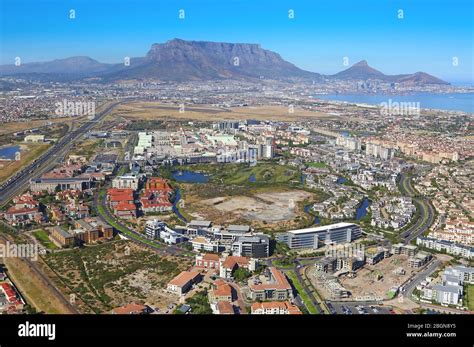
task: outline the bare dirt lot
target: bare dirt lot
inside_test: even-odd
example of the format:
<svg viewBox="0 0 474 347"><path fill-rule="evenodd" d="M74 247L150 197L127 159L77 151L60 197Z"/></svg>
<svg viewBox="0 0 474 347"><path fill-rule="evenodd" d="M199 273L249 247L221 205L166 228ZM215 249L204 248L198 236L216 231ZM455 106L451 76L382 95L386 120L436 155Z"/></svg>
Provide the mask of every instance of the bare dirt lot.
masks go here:
<svg viewBox="0 0 474 347"><path fill-rule="evenodd" d="M180 111L180 105L164 104L153 102L138 102L119 106L109 117L113 118L118 115L125 119L139 119L143 120L162 119L176 119L209 120L238 119L246 119L290 121L295 119L308 118L321 118L330 119L335 117L320 112L305 110L298 108L294 108L294 112L290 113L288 107L271 105L265 106L222 108L204 105L196 106L184 106L184 112Z"/></svg>
<svg viewBox="0 0 474 347"><path fill-rule="evenodd" d="M351 292L353 297L374 296L385 298L387 298L387 294L392 287L400 287L406 280L419 271L408 266L408 257L403 255L394 255L387 259L384 259L378 263L372 266L367 264L362 268L356 272L356 276L354 278L350 278L343 275L339 278L340 282L345 288ZM401 269L405 270L405 275L397 272Z"/></svg>
<svg viewBox="0 0 474 347"><path fill-rule="evenodd" d="M270 224L292 223L295 218L305 213L298 205L299 202L313 198L312 193L301 190L271 191L267 190L247 196L236 196L218 197L200 201L200 206L192 202L186 206L192 208L200 216L206 218L212 216L212 220L221 219L216 223L224 223L226 224L237 221L243 221L251 224L257 226L263 223Z"/></svg>

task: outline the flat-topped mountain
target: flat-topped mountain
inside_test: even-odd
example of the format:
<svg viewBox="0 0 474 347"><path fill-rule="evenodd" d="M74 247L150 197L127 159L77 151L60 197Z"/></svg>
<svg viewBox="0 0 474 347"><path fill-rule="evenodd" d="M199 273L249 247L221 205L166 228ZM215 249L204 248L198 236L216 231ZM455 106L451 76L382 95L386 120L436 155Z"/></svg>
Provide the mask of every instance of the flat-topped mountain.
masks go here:
<svg viewBox="0 0 474 347"><path fill-rule="evenodd" d="M365 60L359 62L345 70L333 75L324 75L314 72L305 71L286 61L277 53L264 49L259 44L198 41L189 41L178 39L174 39L163 43L154 43L145 57L131 58L129 64L105 64L88 57L81 56L44 62L0 66L0 76L20 76L50 80L70 80L90 78L104 82L111 82L128 80L187 81L228 79L243 80L271 79L288 81L303 80L322 82L326 80L378 80L388 82L416 84L449 84L427 73L419 72L413 74L393 75L387 75L369 66Z"/></svg>
<svg viewBox="0 0 474 347"><path fill-rule="evenodd" d="M305 71L282 59L280 55L274 52L263 49L257 44L212 42L202 41L188 41L176 39L163 43L153 44L143 60L138 64L133 65L105 77L109 79L140 79L152 77L161 80L171 80L176 81L222 79L244 79L267 78L278 79L303 78L320 79L320 74Z"/></svg>

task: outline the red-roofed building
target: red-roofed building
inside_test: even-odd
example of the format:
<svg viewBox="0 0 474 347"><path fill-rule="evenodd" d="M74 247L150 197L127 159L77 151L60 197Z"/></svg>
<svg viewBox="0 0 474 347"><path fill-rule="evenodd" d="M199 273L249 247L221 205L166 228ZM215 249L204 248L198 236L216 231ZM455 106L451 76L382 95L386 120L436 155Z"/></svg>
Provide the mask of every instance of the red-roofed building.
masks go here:
<svg viewBox="0 0 474 347"><path fill-rule="evenodd" d="M132 303L116 308L115 308L110 312L113 314L140 314L144 314L148 313L148 307L144 305L136 303Z"/></svg>
<svg viewBox="0 0 474 347"><path fill-rule="evenodd" d="M216 302L223 301L232 302L233 300L233 289L229 284L222 280L218 280L214 282L214 287L209 293L209 301L213 303Z"/></svg>
<svg viewBox="0 0 474 347"><path fill-rule="evenodd" d="M185 293L195 284L201 281L202 276L199 272L195 271L183 271L177 276L168 283L167 290L174 293L181 295Z"/></svg>
<svg viewBox="0 0 474 347"><path fill-rule="evenodd" d="M126 202L120 202L112 207L115 215L118 217L126 219L136 218L136 208L135 204Z"/></svg>
<svg viewBox="0 0 474 347"><path fill-rule="evenodd" d="M260 283L256 284L252 282L249 285L250 293L250 297L254 300L287 300L293 297L293 291L291 286L289 282L284 273L283 273L274 267L267 268L265 273L266 277L265 283Z"/></svg>
<svg viewBox="0 0 474 347"><path fill-rule="evenodd" d="M219 270L220 266L220 259L218 255L214 254L207 253L203 255L196 255L195 266L200 268L209 269L214 269Z"/></svg>
<svg viewBox="0 0 474 347"><path fill-rule="evenodd" d="M221 259L220 268L220 277L228 279L232 278L233 273L236 269L241 268L246 269L250 271L254 271L256 266L255 260L240 256L229 256L222 261Z"/></svg>
<svg viewBox="0 0 474 347"><path fill-rule="evenodd" d="M233 304L229 302L225 301L221 301L216 304L216 312L214 313L221 314L235 314L235 309Z"/></svg>
<svg viewBox="0 0 474 347"><path fill-rule="evenodd" d="M269 314L290 315L301 315L302 313L298 307L294 305L287 301L281 302L273 301L271 302L260 302L252 304L251 309L251 314Z"/></svg>
<svg viewBox="0 0 474 347"><path fill-rule="evenodd" d="M157 212L162 212L171 211L173 206L169 199L170 195L173 191L166 180L157 177L147 178L144 191L140 199L141 204L141 208L144 213Z"/></svg>

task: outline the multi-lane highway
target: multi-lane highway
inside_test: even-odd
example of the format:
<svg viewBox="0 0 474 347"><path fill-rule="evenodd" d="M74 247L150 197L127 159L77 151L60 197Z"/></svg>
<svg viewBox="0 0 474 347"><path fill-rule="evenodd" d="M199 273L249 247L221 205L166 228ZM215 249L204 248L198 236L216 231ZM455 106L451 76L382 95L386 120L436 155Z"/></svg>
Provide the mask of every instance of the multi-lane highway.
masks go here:
<svg viewBox="0 0 474 347"><path fill-rule="evenodd" d="M25 167L18 173L3 184L0 188L0 207L5 204L15 196L23 192L28 186L30 179L36 178L40 176L51 169L64 159L74 142L78 140L81 136L90 130L101 120L115 107L121 102L115 102L110 104L103 110L97 114L95 118L85 122L77 128L69 132L62 138L58 141L46 152L40 157Z"/></svg>
<svg viewBox="0 0 474 347"><path fill-rule="evenodd" d="M417 220L406 230L401 233L402 238L404 243L407 244L421 235L433 224L435 218L435 214L433 206L427 198L417 196L417 193L413 187L411 183L410 177L405 174L401 174L400 178L399 185L401 191L404 195L412 197L414 203L417 209L418 213Z"/></svg>

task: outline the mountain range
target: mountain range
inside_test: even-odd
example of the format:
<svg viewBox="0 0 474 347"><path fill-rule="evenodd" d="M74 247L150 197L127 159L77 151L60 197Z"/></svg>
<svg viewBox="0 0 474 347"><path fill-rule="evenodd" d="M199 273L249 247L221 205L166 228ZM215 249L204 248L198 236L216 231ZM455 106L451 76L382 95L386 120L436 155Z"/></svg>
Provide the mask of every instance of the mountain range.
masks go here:
<svg viewBox="0 0 474 347"><path fill-rule="evenodd" d="M397 75L387 75L369 66L366 61L359 62L345 70L333 75L324 75L314 72L305 71L286 61L277 53L262 48L257 44L198 41L189 41L178 39L174 39L163 43L153 44L145 57L131 58L128 63L111 64L101 63L89 57L79 56L45 62L26 63L18 66L14 65L0 65L0 76L21 76L28 78L46 80L69 80L92 79L104 82L112 82L128 80L189 81L228 79L245 80L267 79L284 80L290 81L295 79L322 82L326 80L377 80L386 82L416 84L450 84L425 72Z"/></svg>

